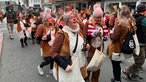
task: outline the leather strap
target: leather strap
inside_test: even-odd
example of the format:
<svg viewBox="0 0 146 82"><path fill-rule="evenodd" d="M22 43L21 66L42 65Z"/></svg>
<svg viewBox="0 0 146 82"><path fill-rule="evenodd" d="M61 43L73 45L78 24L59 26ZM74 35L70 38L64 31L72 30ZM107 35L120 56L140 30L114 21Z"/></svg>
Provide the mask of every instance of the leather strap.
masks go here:
<svg viewBox="0 0 146 82"><path fill-rule="evenodd" d="M77 48L78 42L78 34L77 34L75 47L73 51L73 53L75 53Z"/></svg>

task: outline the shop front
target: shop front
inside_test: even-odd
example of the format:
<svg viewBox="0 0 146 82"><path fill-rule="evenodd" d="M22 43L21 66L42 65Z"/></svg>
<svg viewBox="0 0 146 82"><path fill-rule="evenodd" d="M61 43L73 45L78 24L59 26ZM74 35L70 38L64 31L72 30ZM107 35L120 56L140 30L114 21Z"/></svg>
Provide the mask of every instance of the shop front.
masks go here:
<svg viewBox="0 0 146 82"><path fill-rule="evenodd" d="M131 10L135 10L136 6L140 3L146 3L146 0L141 0L139 3L139 0L105 0L104 7L105 12L112 12L117 10L117 9L123 5L127 5Z"/></svg>
<svg viewBox="0 0 146 82"><path fill-rule="evenodd" d="M88 0L65 0L67 1L61 0L56 0L56 3L54 4L61 4L59 5L63 8L61 9L65 9L65 6L72 5L74 9L79 9L79 10L83 9L87 9L88 7Z"/></svg>

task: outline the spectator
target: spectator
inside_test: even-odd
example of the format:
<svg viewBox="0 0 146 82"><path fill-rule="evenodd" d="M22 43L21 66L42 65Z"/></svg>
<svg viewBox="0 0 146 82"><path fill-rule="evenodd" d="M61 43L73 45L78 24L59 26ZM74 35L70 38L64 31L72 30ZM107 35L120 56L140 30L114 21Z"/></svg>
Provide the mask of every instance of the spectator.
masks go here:
<svg viewBox="0 0 146 82"><path fill-rule="evenodd" d="M11 6L10 6L8 10L7 12L6 10L6 12L2 18L1 21L6 17L7 17L7 28L9 32L9 35L10 39L13 39L13 33L14 23L17 19L16 20L17 17L15 16L17 16L15 12L13 10Z"/></svg>
<svg viewBox="0 0 146 82"><path fill-rule="evenodd" d="M113 71L114 78L111 79L111 82L121 82L121 68L120 64L121 62L120 60L116 60L111 57L115 54L113 53L117 53L119 55L123 55L119 53L121 53L121 50L122 46L121 48L124 39L125 39L127 34L130 30L131 29L133 28L131 27L134 27L134 19L135 18L131 17L129 8L126 6L122 6L121 11L120 9L119 15L115 22L114 29L114 30L111 36L111 42L109 43L107 51L108 51L109 57L110 58L112 63ZM133 26L130 26L132 25L133 22ZM131 30L133 31L135 30ZM132 20L132 23L131 22Z"/></svg>
<svg viewBox="0 0 146 82"><path fill-rule="evenodd" d="M139 4L137 7L137 12L139 13L134 15L134 16L136 20L137 31L136 29L136 31L138 39L140 46L140 51L139 55L135 55L134 53L134 60L135 62L131 65L122 70L123 74L125 74L128 79L133 80L137 80L135 81L142 80L143 78L139 76L139 70L141 66L142 68L142 64L143 65L145 61L146 51L146 38L143 37L146 37L146 17L144 16L146 13L146 8L145 4Z"/></svg>

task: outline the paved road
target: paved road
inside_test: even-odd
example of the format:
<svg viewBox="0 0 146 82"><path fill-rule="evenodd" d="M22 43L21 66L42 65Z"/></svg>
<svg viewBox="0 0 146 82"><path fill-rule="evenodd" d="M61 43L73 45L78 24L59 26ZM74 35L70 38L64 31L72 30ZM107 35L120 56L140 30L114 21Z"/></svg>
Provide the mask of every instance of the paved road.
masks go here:
<svg viewBox="0 0 146 82"><path fill-rule="evenodd" d="M1 25L0 23L0 32L6 32L7 27L6 29L6 23L2 23Z"/></svg>
<svg viewBox="0 0 146 82"><path fill-rule="evenodd" d="M3 38L3 33L0 33L0 57L1 55L2 48Z"/></svg>
<svg viewBox="0 0 146 82"><path fill-rule="evenodd" d="M48 73L49 69L48 69L49 67L48 66L44 68L44 70L46 74L47 75L43 76L38 75L37 69L36 69L38 64L41 62L41 58L40 53L39 46L35 44L36 45L31 44L31 42L29 39L28 44L30 45L24 48L21 48L20 44L19 39L16 33L14 31L14 40L10 40L8 37L8 35L7 31L4 31L4 36L2 52L2 56L0 58L0 82L58 82L56 81L55 81L51 74ZM110 78L114 77L113 76L112 73L112 69L110 60L109 60L107 56L104 64L101 69L100 81L98 82L110 82ZM144 67L144 72L139 74L142 75L140 76L144 77L144 81L141 82L146 82L146 64L144 64L143 69ZM125 61L121 64L122 68L123 68L128 65L129 65L131 60L127 61ZM135 82L133 81L128 81L122 78L122 82ZM107 46L107 43L106 44Z"/></svg>
<svg viewBox="0 0 146 82"><path fill-rule="evenodd" d="M48 70L49 66L45 67L44 70L46 73L46 75L44 76L40 76L37 71L37 65L41 63L42 57L41 59L40 53L39 46L35 44L36 45L31 44L31 43L30 39L28 42L28 46L24 48L21 48L20 44L19 39L16 33L14 31L14 40L11 40L9 39L7 31L5 31L4 36L3 42L2 55L0 58L0 82L50 82L56 82L52 76L52 75L48 73L49 69Z"/></svg>

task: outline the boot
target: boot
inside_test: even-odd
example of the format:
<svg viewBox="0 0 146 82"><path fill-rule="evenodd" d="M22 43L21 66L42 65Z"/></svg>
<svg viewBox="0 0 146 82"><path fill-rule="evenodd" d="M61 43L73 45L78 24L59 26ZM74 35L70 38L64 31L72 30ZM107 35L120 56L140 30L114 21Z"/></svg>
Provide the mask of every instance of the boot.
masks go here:
<svg viewBox="0 0 146 82"><path fill-rule="evenodd" d="M23 39L20 39L22 49L23 47L24 49Z"/></svg>
<svg viewBox="0 0 146 82"><path fill-rule="evenodd" d="M138 75L131 75L130 78L132 81L142 81L144 79Z"/></svg>
<svg viewBox="0 0 146 82"><path fill-rule="evenodd" d="M12 39L13 39L13 35L11 34L9 34L9 38Z"/></svg>
<svg viewBox="0 0 146 82"><path fill-rule="evenodd" d="M25 45L28 46L27 41L27 37L25 37L24 40Z"/></svg>
<svg viewBox="0 0 146 82"><path fill-rule="evenodd" d="M111 82L122 82L120 81L116 81L115 79L111 78Z"/></svg>
<svg viewBox="0 0 146 82"><path fill-rule="evenodd" d="M35 44L35 40L33 38L32 40L32 44Z"/></svg>

